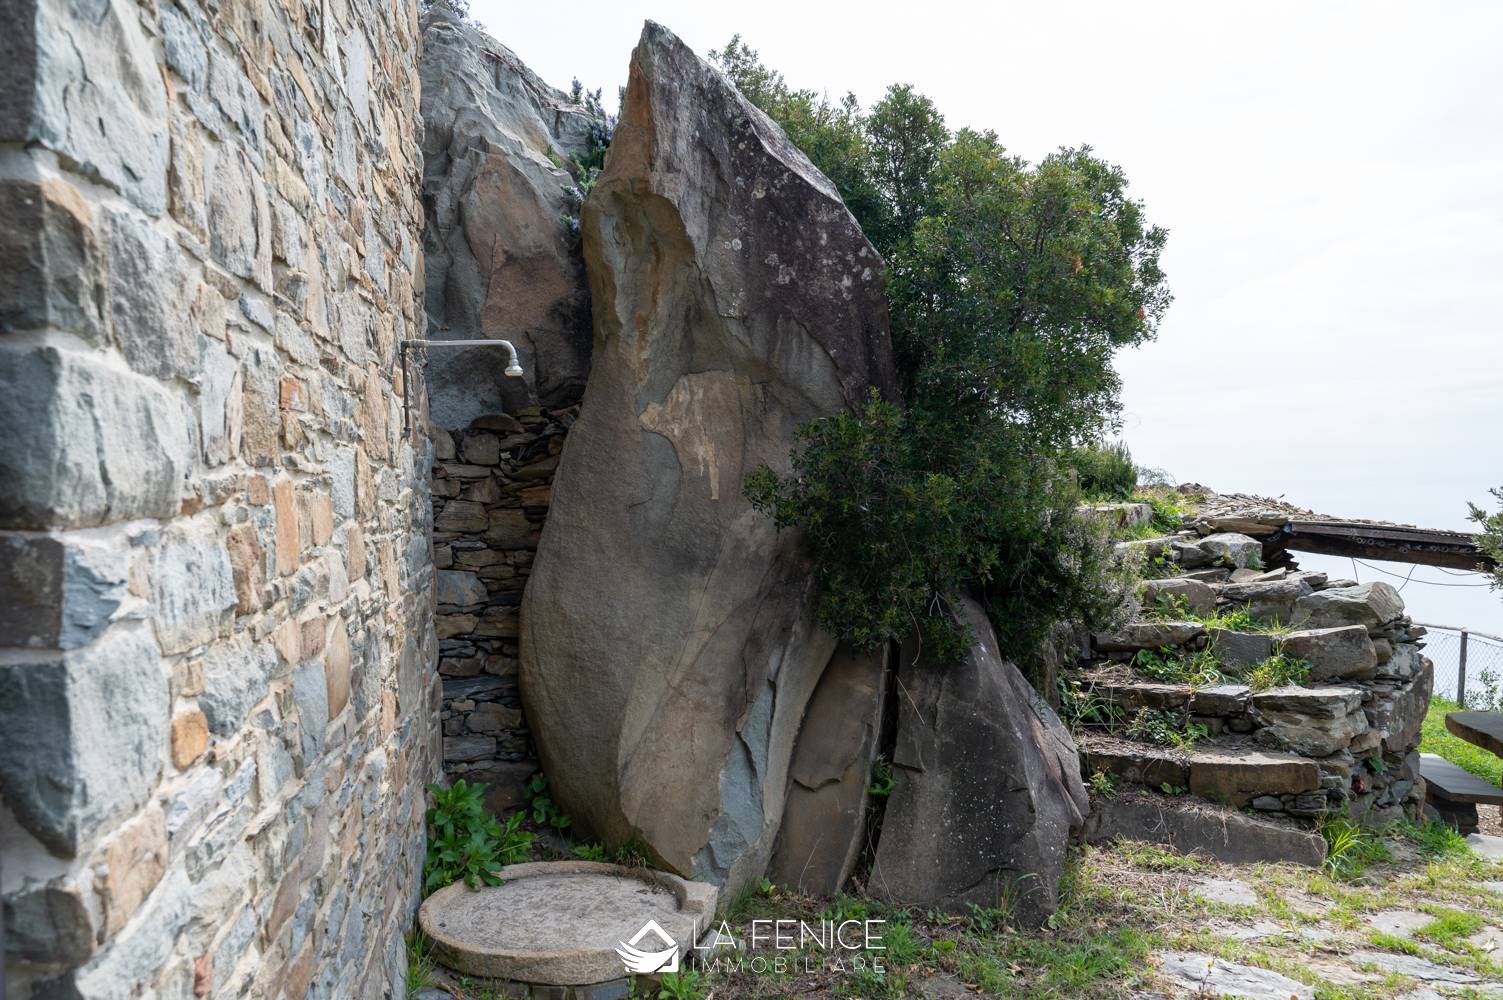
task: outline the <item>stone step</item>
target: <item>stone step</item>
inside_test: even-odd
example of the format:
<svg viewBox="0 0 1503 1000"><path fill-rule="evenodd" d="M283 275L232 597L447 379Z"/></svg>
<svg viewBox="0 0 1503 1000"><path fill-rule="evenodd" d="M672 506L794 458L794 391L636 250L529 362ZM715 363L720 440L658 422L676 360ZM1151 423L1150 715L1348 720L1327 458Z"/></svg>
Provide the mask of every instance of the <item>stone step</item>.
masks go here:
<svg viewBox="0 0 1503 1000"><path fill-rule="evenodd" d="M1255 816L1185 797L1125 792L1109 799L1094 800L1092 812L1085 823L1084 837L1088 843L1100 843L1119 838L1163 845L1183 853L1200 855L1228 863L1290 862L1318 868L1324 861L1327 844L1319 834L1295 822Z"/></svg>
<svg viewBox="0 0 1503 1000"><path fill-rule="evenodd" d="M1217 803L1241 807L1257 799L1317 794L1321 788L1321 770L1315 761L1289 753L1266 750L1246 742L1209 743L1184 752L1105 735L1085 733L1078 740L1084 773L1107 771L1132 784L1156 788L1166 785L1187 790L1193 795ZM1309 811L1317 811L1313 799Z"/></svg>

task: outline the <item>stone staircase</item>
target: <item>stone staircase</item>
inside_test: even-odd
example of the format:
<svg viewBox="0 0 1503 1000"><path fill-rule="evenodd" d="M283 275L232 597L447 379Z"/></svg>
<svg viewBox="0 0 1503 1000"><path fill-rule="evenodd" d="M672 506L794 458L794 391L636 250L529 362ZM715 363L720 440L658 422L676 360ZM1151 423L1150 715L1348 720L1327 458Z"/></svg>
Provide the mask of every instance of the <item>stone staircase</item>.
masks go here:
<svg viewBox="0 0 1503 1000"><path fill-rule="evenodd" d="M1221 808L1220 821L1262 840L1264 854L1309 860L1311 845L1290 835L1310 833L1321 816L1344 815L1376 825L1419 814L1424 795L1416 747L1430 695L1432 666L1420 651L1424 630L1408 620L1397 592L1387 584L1359 584L1286 565L1263 569L1263 543L1235 532L1185 533L1119 544L1119 551L1140 552L1148 575L1140 594L1143 611L1118 629L1091 636L1074 671L1066 673L1084 773L1109 775L1092 783L1099 793L1094 827L1119 833L1129 814L1149 824L1143 839L1184 839L1212 806ZM1220 856L1246 852L1222 835Z"/></svg>

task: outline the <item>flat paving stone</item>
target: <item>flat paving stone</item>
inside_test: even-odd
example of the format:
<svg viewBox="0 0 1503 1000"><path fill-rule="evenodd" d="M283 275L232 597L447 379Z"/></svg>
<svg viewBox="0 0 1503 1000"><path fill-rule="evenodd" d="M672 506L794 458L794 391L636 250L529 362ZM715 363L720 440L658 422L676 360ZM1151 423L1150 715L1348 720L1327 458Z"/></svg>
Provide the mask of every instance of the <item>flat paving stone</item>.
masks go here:
<svg viewBox="0 0 1503 1000"><path fill-rule="evenodd" d="M1503 950L1503 928L1493 927L1488 927L1468 938L1468 942L1474 946L1484 951L1496 951Z"/></svg>
<svg viewBox="0 0 1503 1000"><path fill-rule="evenodd" d="M1355 964L1371 964L1386 972L1408 976L1425 982L1464 985L1478 983L1478 977L1472 973L1442 965L1420 957L1375 951L1358 951L1347 957Z"/></svg>
<svg viewBox="0 0 1503 1000"><path fill-rule="evenodd" d="M1214 933L1222 936L1241 941L1257 940L1282 935L1289 933L1284 927L1275 921L1267 920L1259 920L1250 925L1216 925L1211 928Z"/></svg>
<svg viewBox="0 0 1503 1000"><path fill-rule="evenodd" d="M1403 938L1410 938L1415 932L1433 922L1435 918L1429 914L1416 911L1396 910L1372 913L1364 917L1365 922L1378 931Z"/></svg>
<svg viewBox="0 0 1503 1000"><path fill-rule="evenodd" d="M1235 997L1244 1000L1314 1000L1314 989L1275 972L1229 962L1209 955L1184 952L1168 952L1160 955L1160 973L1194 996Z"/></svg>
<svg viewBox="0 0 1503 1000"><path fill-rule="evenodd" d="M1232 879L1203 879L1191 885L1191 893L1206 901L1232 905L1256 906L1259 902L1259 897L1252 887L1243 881Z"/></svg>
<svg viewBox="0 0 1503 1000"><path fill-rule="evenodd" d="M628 973L619 950L629 948L670 961L674 950L682 955L695 939L696 926L708 924L714 914L718 888L649 869L576 861L516 864L499 870L503 884L470 889L460 882L437 891L421 905L419 920L441 964L468 975L555 986L578 986L619 980Z"/></svg>
<svg viewBox="0 0 1503 1000"><path fill-rule="evenodd" d="M1497 861L1503 861L1503 837L1481 834L1471 834L1465 839L1474 852L1485 858Z"/></svg>

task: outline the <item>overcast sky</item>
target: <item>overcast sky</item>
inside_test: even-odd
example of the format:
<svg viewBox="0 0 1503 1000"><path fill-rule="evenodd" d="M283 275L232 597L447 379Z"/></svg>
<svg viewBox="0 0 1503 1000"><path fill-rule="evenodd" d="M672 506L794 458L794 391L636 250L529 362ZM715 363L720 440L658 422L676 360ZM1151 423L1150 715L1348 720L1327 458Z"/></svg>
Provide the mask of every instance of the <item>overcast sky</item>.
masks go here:
<svg viewBox="0 0 1503 1000"><path fill-rule="evenodd" d="M1278 496L1330 514L1464 528L1466 503L1503 482L1503 4L1494 3L1091 3L865 3L584 0L558 5L472 0L475 18L553 85L604 86L610 108L644 18L664 23L702 54L738 32L793 84L875 100L889 82L910 82L936 100L951 126L993 129L1012 150L1033 159L1060 145L1087 143L1124 168L1152 220L1172 231L1163 262L1176 297L1156 343L1121 359L1127 415L1124 435L1138 461L1214 488ZM1417 581L1470 582L1422 567L1404 593L1414 617L1503 633L1503 601L1483 588L1426 586Z"/></svg>

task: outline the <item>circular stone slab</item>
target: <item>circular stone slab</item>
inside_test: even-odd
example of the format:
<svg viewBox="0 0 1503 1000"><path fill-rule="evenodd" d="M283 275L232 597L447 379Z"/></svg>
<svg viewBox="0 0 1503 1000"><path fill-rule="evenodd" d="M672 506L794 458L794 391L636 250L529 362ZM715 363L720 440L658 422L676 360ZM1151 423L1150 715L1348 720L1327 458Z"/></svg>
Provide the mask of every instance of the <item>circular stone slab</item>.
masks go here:
<svg viewBox="0 0 1503 1000"><path fill-rule="evenodd" d="M654 921L683 954L709 925L718 897L717 887L649 869L579 861L516 864L499 870L503 885L470 889L461 882L437 891L421 905L419 921L441 963L464 974L548 985L584 985L622 978L629 974L616 950ZM669 947L650 932L634 944L646 953Z"/></svg>

